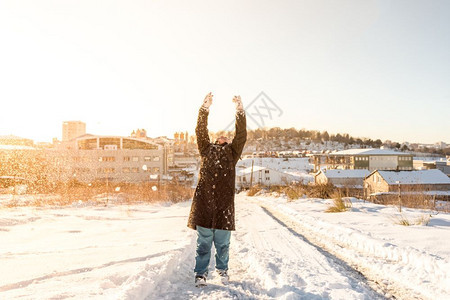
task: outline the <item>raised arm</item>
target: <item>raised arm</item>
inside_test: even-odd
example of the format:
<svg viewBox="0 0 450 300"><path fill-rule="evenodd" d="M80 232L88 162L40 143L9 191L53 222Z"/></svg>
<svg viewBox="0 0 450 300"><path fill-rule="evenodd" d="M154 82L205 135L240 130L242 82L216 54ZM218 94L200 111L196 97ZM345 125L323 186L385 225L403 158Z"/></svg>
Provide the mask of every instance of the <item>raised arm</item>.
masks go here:
<svg viewBox="0 0 450 300"><path fill-rule="evenodd" d="M235 135L233 139L231 144L233 155L234 164L236 164L240 157L247 139L246 118L245 112L243 108L242 102L240 96L234 96L233 101L236 105L236 112L235 131Z"/></svg>
<svg viewBox="0 0 450 300"><path fill-rule="evenodd" d="M199 111L196 129L195 130L197 138L197 145L201 156L204 156L210 144L209 134L207 127L208 123L209 107L212 103L212 95L210 92L205 98L202 106Z"/></svg>

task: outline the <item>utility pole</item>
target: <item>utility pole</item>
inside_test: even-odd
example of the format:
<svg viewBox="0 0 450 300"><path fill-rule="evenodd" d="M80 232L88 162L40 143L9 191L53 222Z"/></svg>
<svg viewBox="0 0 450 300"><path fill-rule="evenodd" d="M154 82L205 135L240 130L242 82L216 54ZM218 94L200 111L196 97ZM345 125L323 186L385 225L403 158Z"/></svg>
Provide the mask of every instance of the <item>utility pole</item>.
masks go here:
<svg viewBox="0 0 450 300"><path fill-rule="evenodd" d="M250 182L250 189L252 187L253 175L253 168L254 160L252 159L251 171Z"/></svg>

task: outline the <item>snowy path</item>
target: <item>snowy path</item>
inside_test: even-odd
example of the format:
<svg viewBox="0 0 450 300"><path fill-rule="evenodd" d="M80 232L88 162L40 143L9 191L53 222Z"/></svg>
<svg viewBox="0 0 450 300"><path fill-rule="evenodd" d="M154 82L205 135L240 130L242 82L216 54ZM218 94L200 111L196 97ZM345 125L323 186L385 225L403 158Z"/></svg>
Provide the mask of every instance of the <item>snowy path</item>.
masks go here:
<svg viewBox="0 0 450 300"><path fill-rule="evenodd" d="M362 276L348 267L342 262L305 241L299 236L274 219L270 214L258 205L249 201L245 196L238 196L236 206L238 230L232 234L229 272L231 283L224 287L216 274L212 272L208 279L208 287L200 289L193 287L193 260L195 253L195 236L191 243L177 260L178 266L170 276L165 277L147 299L175 299L179 297L189 299L341 299L385 299L369 287ZM214 270L213 258L210 265L210 271Z"/></svg>

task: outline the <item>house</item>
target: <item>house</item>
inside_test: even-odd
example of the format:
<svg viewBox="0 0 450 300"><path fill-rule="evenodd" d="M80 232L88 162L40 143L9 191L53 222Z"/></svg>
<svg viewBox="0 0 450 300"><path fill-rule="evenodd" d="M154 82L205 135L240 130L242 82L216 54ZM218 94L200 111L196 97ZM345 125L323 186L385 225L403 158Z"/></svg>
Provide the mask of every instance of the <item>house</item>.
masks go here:
<svg viewBox="0 0 450 300"><path fill-rule="evenodd" d="M413 154L384 149L374 149L370 148L368 149L352 149L335 152L334 153L316 154L313 156L314 170L316 172L323 168L332 169L366 169L370 171L379 170L413 170Z"/></svg>
<svg viewBox="0 0 450 300"><path fill-rule="evenodd" d="M412 193L426 193L430 195L448 195L450 191L450 178L438 169L432 169L430 170L400 171L383 171L377 170L368 175L364 181L367 195L374 195L383 193L387 194Z"/></svg>
<svg viewBox="0 0 450 300"><path fill-rule="evenodd" d="M265 167L254 165L256 166L244 168L240 170L236 170L236 188L239 189L246 188L250 187L250 184L255 185L263 185L267 186L274 185L286 185L292 182L295 178L294 176L289 174L272 169Z"/></svg>
<svg viewBox="0 0 450 300"><path fill-rule="evenodd" d="M415 159L413 162L414 169L420 170L429 169L437 169L441 171L445 174L450 177L450 162L447 160L423 160Z"/></svg>
<svg viewBox="0 0 450 300"><path fill-rule="evenodd" d="M358 188L362 189L364 180L366 176L370 174L369 170L363 169L359 170L349 169L345 170L339 169L332 169L330 170L321 170L314 175L315 184L326 184L330 183L338 187L345 187Z"/></svg>

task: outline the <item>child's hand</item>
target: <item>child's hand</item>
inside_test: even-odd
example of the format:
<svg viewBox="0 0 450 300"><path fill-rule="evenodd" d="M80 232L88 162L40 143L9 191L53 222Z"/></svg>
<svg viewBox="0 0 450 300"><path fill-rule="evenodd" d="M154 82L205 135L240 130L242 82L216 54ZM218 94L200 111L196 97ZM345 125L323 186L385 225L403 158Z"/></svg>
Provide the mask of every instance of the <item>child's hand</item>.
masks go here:
<svg viewBox="0 0 450 300"><path fill-rule="evenodd" d="M206 108L209 108L212 103L213 97L212 93L210 92L211 93L207 94L205 98L202 106Z"/></svg>
<svg viewBox="0 0 450 300"><path fill-rule="evenodd" d="M235 104L236 106L236 110L242 110L244 109L243 106L241 99L241 97L239 96L234 96L232 100Z"/></svg>

